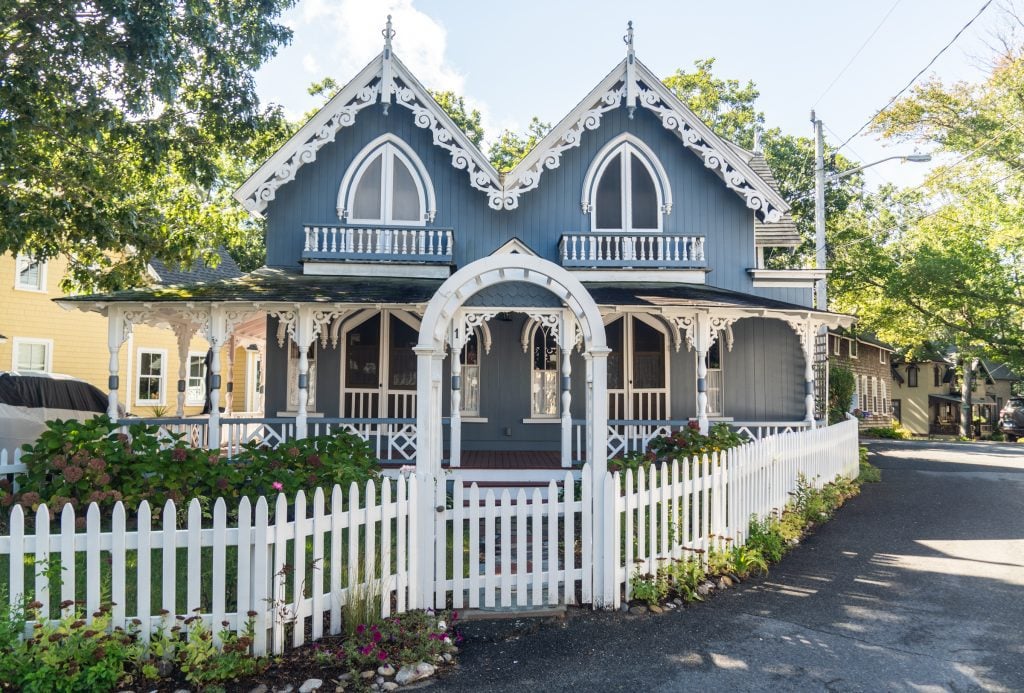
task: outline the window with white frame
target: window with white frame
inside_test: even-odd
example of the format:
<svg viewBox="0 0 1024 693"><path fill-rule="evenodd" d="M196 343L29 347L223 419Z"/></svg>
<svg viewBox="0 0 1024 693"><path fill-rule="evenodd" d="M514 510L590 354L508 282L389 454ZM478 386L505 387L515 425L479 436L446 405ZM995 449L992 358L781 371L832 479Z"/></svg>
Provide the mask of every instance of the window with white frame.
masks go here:
<svg viewBox="0 0 1024 693"><path fill-rule="evenodd" d="M842 338L837 336L836 336L832 338L833 340L833 353L836 357L841 355L841 348Z"/></svg>
<svg viewBox="0 0 1024 693"><path fill-rule="evenodd" d="M164 385L167 367L167 350L147 349L139 349L138 354L138 362L136 400L137 405L163 405L165 401L165 390Z"/></svg>
<svg viewBox="0 0 1024 693"><path fill-rule="evenodd" d="M881 405L880 409L882 414L888 414L890 411L890 406L888 389L884 379L880 379L880 383Z"/></svg>
<svg viewBox="0 0 1024 693"><path fill-rule="evenodd" d="M850 358L858 358L858 343L856 339L848 339L848 353Z"/></svg>
<svg viewBox="0 0 1024 693"><path fill-rule="evenodd" d="M887 352L883 349L879 349L879 361L882 365L883 364L887 363Z"/></svg>
<svg viewBox="0 0 1024 693"><path fill-rule="evenodd" d="M605 146L594 159L584 181L583 210L591 213L591 227L593 231L662 231L662 216L671 210L671 193L666 173L653 151L638 139L629 135L622 135Z"/></svg>
<svg viewBox="0 0 1024 693"><path fill-rule="evenodd" d="M39 291L46 291L46 263L42 261L38 261L24 255L18 255L16 259L15 282L15 288L20 290Z"/></svg>
<svg viewBox="0 0 1024 693"><path fill-rule="evenodd" d="M339 216L353 224L369 223L393 225L423 225L434 216L436 208L433 186L422 163L408 144L393 135L384 135L371 143L359 153L343 178L338 201Z"/></svg>
<svg viewBox="0 0 1024 693"><path fill-rule="evenodd" d="M204 404L206 393L206 355L199 353L190 353L188 357L188 363L186 387L186 403L194 405Z"/></svg>
<svg viewBox="0 0 1024 693"><path fill-rule="evenodd" d="M557 417L559 413L559 351L556 338L551 328L539 324L532 332L531 343L532 366L531 371L531 416L538 418L550 418Z"/></svg>
<svg viewBox="0 0 1024 693"><path fill-rule="evenodd" d="M13 341L12 358L12 370L20 372L37 372L43 373L51 371L53 340L29 339L15 337Z"/></svg>
<svg viewBox="0 0 1024 693"><path fill-rule="evenodd" d="M461 366L461 397L460 412L465 415L474 416L480 416L480 356L479 349L480 341L477 329L470 332L462 351L460 360Z"/></svg>

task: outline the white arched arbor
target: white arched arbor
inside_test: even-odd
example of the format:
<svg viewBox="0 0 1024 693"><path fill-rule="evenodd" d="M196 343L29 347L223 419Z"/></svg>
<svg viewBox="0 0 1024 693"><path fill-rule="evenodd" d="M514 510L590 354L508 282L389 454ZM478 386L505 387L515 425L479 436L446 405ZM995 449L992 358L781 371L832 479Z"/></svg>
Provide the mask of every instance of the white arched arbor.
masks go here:
<svg viewBox="0 0 1024 693"><path fill-rule="evenodd" d="M430 300L422 317L418 343L414 350L417 356L417 447L416 472L422 499L436 499L436 506L443 509L444 490L442 479L443 435L442 429L443 361L449 347L452 355L452 421L451 444L457 453L460 438L458 406L459 376L458 355L470 331L492 315L509 309L463 308L470 298L487 288L507 282L523 282L542 287L562 301L562 308L530 311L531 315L557 328L562 356L561 401L562 443L564 460L571 438L569 354L573 345L582 340L586 371L586 458L593 471L593 516L596 530L603 519L604 481L607 470L607 347L604 326L598 306L581 282L560 266L533 255L510 253L494 255L472 262L448 278ZM427 607L432 588L433 572L432 555L424 555L430 565L421 565L417 579L422 605ZM425 512L418 525L420 547L434 545L434 523L428 521ZM602 584L603 545L594 534L594 584ZM422 501L423 506L431 513L433 508Z"/></svg>

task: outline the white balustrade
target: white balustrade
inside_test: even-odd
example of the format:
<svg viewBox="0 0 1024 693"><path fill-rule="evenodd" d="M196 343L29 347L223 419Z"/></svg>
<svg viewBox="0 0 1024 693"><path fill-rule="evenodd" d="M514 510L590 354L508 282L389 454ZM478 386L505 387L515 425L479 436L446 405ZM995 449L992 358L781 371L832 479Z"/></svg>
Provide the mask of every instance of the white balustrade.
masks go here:
<svg viewBox="0 0 1024 693"><path fill-rule="evenodd" d="M319 255L335 255L341 258L355 258L420 261L449 261L453 253L454 235L452 229L426 229L377 227L305 226L303 253Z"/></svg>
<svg viewBox="0 0 1024 693"><path fill-rule="evenodd" d="M561 242L560 253L562 264L568 267L595 266L619 266L696 267L705 263L704 237L660 234L629 234L585 233L564 235Z"/></svg>

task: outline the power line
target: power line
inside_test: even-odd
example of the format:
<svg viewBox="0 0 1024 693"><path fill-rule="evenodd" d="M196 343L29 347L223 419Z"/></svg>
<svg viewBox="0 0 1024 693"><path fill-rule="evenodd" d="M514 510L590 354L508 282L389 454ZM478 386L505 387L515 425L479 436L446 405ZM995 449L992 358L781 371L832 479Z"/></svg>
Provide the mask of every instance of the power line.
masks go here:
<svg viewBox="0 0 1024 693"><path fill-rule="evenodd" d="M819 96L814 103L813 108L822 100L845 73L880 29L902 0L896 0L878 24L828 86Z"/></svg>
<svg viewBox="0 0 1024 693"><path fill-rule="evenodd" d="M946 43L924 67L880 109L876 112L841 144L837 147L836 151L844 147L874 121L876 117L886 110L929 69L944 52L950 48L955 42L981 15L991 4L994 0L987 0L978 11L953 37L950 41Z"/></svg>

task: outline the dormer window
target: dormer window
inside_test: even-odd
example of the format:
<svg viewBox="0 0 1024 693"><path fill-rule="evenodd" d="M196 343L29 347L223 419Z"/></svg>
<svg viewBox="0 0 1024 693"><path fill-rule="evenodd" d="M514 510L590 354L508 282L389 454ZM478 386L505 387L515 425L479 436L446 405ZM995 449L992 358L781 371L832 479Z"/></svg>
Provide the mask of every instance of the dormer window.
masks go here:
<svg viewBox="0 0 1024 693"><path fill-rule="evenodd" d="M601 232L622 231L655 232L662 230L662 216L671 212L671 192L665 171L652 150L633 136L625 134L607 144L595 158L585 179L582 205L584 212L591 213L591 230Z"/></svg>
<svg viewBox="0 0 1024 693"><path fill-rule="evenodd" d="M338 198L338 214L347 223L413 226L421 226L435 217L436 205L433 187L425 168L411 148L402 140L392 135L384 135L371 143L360 152L344 176Z"/></svg>

